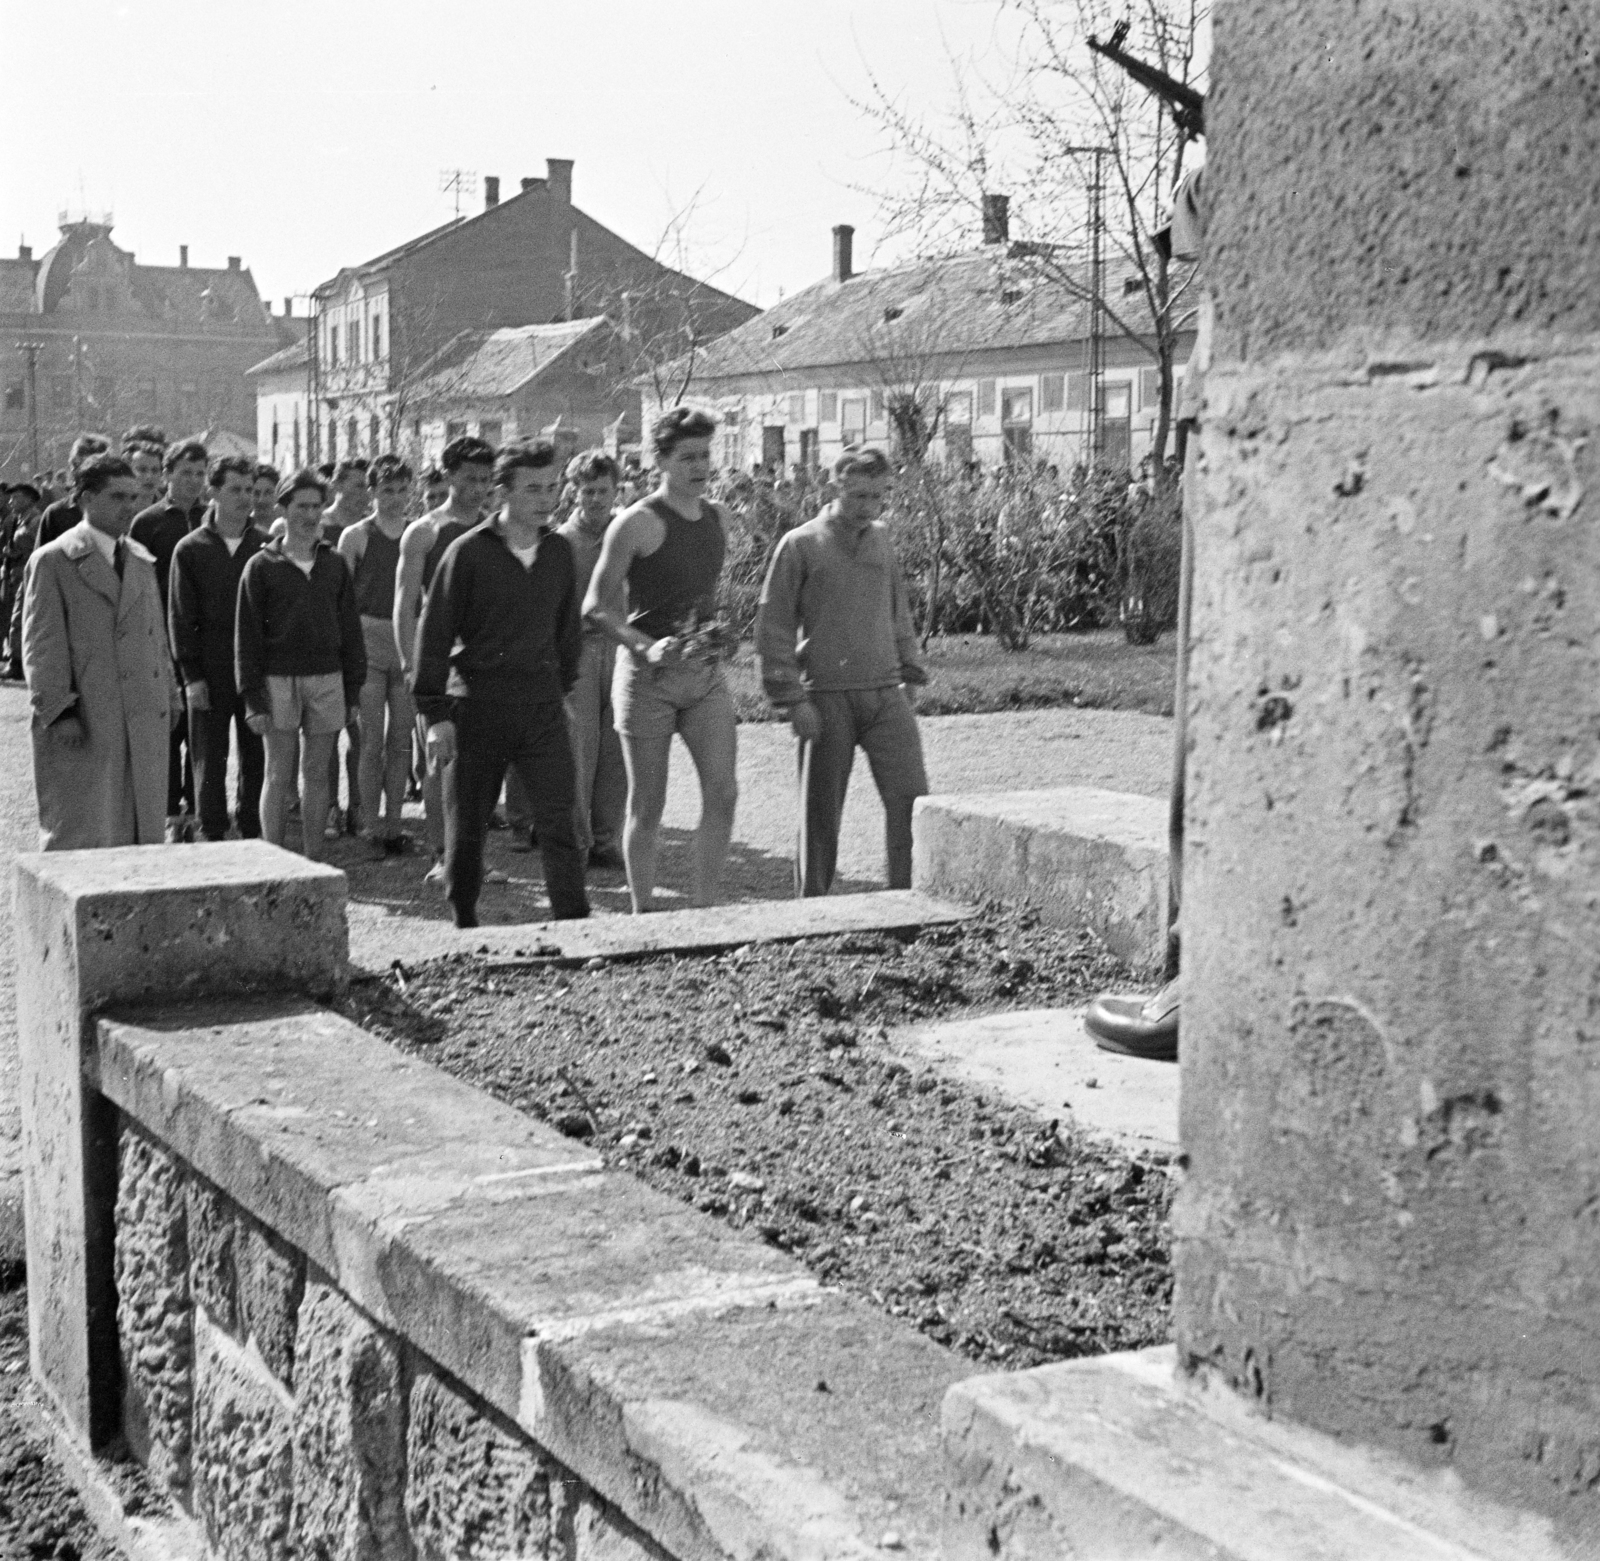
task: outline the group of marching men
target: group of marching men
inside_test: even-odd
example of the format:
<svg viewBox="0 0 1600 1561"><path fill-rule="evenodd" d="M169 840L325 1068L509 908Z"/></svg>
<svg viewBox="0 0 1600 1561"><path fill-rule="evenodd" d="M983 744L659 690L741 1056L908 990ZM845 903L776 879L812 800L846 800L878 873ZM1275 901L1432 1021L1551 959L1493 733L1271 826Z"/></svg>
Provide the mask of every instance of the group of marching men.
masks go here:
<svg viewBox="0 0 1600 1561"><path fill-rule="evenodd" d="M735 711L722 666L736 639L716 608L732 519L709 499L713 418L680 406L652 429L656 490L615 514L622 472L607 454L593 450L564 466L545 440L495 449L474 436L453 440L426 479L427 510L413 520L414 473L395 455L324 474L307 468L277 481L246 457L207 458L202 445L77 452L71 496L41 517L18 595L21 661L33 712L34 773L45 850L169 841L186 741L203 838L227 839L230 746L239 780L232 825L282 845L296 802L307 856L337 833L338 736L349 733L351 811L379 855L405 854L401 812L411 774L413 731L425 742L424 808L433 863L459 926L476 926L487 832L505 783L515 844L540 850L552 914L561 919L588 915L587 867L624 866L634 911L651 911L672 736L681 735L697 771L703 808L693 847L692 904L716 903L737 801ZM856 748L864 749L885 807L888 885L910 885L912 802L928 788L909 688L927 680L883 512L895 475L883 452L860 447L840 456L822 512L783 534L772 554L755 627L763 685L799 739L800 794L796 892L825 895L834 880L840 818ZM148 460L166 476L166 498L150 505Z"/></svg>

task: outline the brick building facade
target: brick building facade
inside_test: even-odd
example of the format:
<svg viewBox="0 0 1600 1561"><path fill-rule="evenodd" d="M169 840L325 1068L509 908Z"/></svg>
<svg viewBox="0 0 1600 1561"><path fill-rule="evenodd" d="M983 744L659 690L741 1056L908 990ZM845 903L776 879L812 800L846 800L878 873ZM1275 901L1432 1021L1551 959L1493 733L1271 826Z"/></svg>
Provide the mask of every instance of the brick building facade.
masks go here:
<svg viewBox="0 0 1600 1561"><path fill-rule="evenodd" d="M254 412L246 370L285 343L287 332L264 305L249 270L233 255L224 268L190 267L184 246L177 266L144 265L112 241L110 217L69 220L63 213L59 241L37 261L28 245L0 261L0 477L15 480L26 473L63 466L75 435L86 430L114 435L135 422L156 422L173 438L212 429L252 436Z"/></svg>
<svg viewBox="0 0 1600 1561"><path fill-rule="evenodd" d="M637 424L638 391L632 386L644 356L676 357L686 344L711 339L756 315L754 307L651 258L572 204L572 162L550 158L545 178L523 178L519 193L501 201L498 178L485 178L483 211L459 218L360 265L345 268L314 291L315 328L306 370L306 400L300 422L301 445L319 461L394 448L421 455L429 411L417 404L417 389L438 372L439 359L462 335L610 316L629 354L614 380ZM261 394L277 397L281 448L289 442L286 363L256 375Z"/></svg>

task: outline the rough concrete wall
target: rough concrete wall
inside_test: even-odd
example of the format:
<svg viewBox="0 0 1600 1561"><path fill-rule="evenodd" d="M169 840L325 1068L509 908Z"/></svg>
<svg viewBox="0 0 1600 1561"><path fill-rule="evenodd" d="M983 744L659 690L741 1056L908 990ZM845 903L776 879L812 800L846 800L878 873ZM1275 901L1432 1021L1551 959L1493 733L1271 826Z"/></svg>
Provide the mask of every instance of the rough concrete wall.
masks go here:
<svg viewBox="0 0 1600 1561"><path fill-rule="evenodd" d="M174 1157L129 1126L120 1134L115 1249L118 1327L123 1376L124 1433L134 1454L160 1483L181 1496L189 1487L193 1349L183 1169Z"/></svg>
<svg viewBox="0 0 1600 1561"><path fill-rule="evenodd" d="M263 1561L291 1553L315 1561L459 1561L528 1557L544 1561L671 1561L665 1552L535 1443L356 1307L288 1245L126 1118L120 1126L116 1237L117 1317L124 1378L124 1426L132 1452L199 1518L212 1554L227 1561Z"/></svg>
<svg viewBox="0 0 1600 1561"><path fill-rule="evenodd" d="M1182 1134L1191 1169L1176 1212L1179 1348L1279 1413L1452 1468L1480 1489L1548 1513L1571 1534L1600 1529L1600 1139L1600 654L1600 355L1583 331L1600 324L1595 167L1600 157L1592 14L1542 4L1499 6L1235 3L1218 13L1213 143L1219 348L1206 389L1191 696Z"/></svg>
<svg viewBox="0 0 1600 1561"><path fill-rule="evenodd" d="M1600 121L1600 18L1593 8L1549 0L1385 0L1246 0L1218 10L1207 160L1215 216L1207 241L1206 271L1217 301L1218 355L1254 359L1329 345L1354 329L1470 338L1494 332L1593 330L1600 324L1600 182L1594 178L1594 125Z"/></svg>
<svg viewBox="0 0 1600 1561"><path fill-rule="evenodd" d="M333 1289L316 1280L307 1287L299 1319L301 1372L294 1413L295 1534L303 1554L331 1561L405 1561L414 1554L404 1512L406 1398L401 1347Z"/></svg>

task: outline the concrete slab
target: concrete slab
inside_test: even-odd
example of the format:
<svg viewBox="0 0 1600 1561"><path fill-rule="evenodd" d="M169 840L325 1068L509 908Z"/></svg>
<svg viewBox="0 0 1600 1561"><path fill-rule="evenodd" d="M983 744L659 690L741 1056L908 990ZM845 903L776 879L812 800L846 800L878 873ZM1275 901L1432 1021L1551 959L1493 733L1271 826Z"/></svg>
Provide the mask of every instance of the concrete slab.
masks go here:
<svg viewBox="0 0 1600 1561"><path fill-rule="evenodd" d="M908 1060L933 1065L939 1072L985 1088L1048 1119L1058 1119L1134 1151L1177 1155L1179 1070L1176 1063L1146 1061L1100 1051L1084 1025L1081 1008L1025 1010L891 1030L886 1044Z"/></svg>
<svg viewBox="0 0 1600 1561"><path fill-rule="evenodd" d="M992 898L1034 906L1051 924L1092 929L1118 957L1139 969L1157 966L1164 956L1167 883L1167 806L1155 798L1088 787L1062 787L1049 790L923 797L917 801L914 816L914 885L928 893L962 900Z"/></svg>
<svg viewBox="0 0 1600 1561"><path fill-rule="evenodd" d="M1397 1459L1254 1414L1233 1393L1177 1382L1172 1346L969 1379L953 1388L943 1401L943 1446L947 1498L944 1561L1021 1561L1056 1555L1130 1560L1157 1555L1177 1561L1550 1561L1573 1554L1557 1545L1548 1519L1505 1509L1468 1493L1450 1470L1422 1470Z"/></svg>
<svg viewBox="0 0 1600 1561"><path fill-rule="evenodd" d="M594 958L623 959L670 953L712 952L753 943L790 941L803 938L953 923L975 915L974 908L911 889L803 899L751 902L634 916L597 916L575 922L544 922L462 929L424 922L425 938L417 942L414 919L374 914L371 907L352 907L350 921L352 962L370 972L383 971L397 957L408 963L455 953L484 953L497 960L544 959L570 964Z"/></svg>

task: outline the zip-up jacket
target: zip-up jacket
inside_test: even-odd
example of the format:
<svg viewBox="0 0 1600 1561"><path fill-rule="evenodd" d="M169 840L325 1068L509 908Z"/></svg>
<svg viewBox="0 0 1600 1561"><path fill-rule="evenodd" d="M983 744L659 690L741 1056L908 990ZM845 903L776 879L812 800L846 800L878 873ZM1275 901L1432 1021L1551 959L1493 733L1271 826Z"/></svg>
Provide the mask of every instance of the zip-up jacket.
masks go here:
<svg viewBox="0 0 1600 1561"><path fill-rule="evenodd" d="M334 549L318 541L309 576L288 556L280 539L263 546L246 564L240 581L235 640L237 687L249 714L270 714L266 685L267 676L306 676L341 673L347 705L357 703L366 675L366 655L351 572Z"/></svg>
<svg viewBox="0 0 1600 1561"><path fill-rule="evenodd" d="M235 638L240 580L247 562L266 544L264 534L248 524L233 552L209 515L201 526L181 539L173 550L169 575L168 622L172 653L185 683L206 681L214 708L221 708L235 697Z"/></svg>
<svg viewBox="0 0 1600 1561"><path fill-rule="evenodd" d="M525 567L504 541L497 520L490 519L456 540L445 552L426 597L417 632L413 690L420 713L431 722L453 719L453 701L465 698L521 703L561 700L576 681L581 653L581 629L572 551L566 539L547 529L540 534L533 565Z"/></svg>

